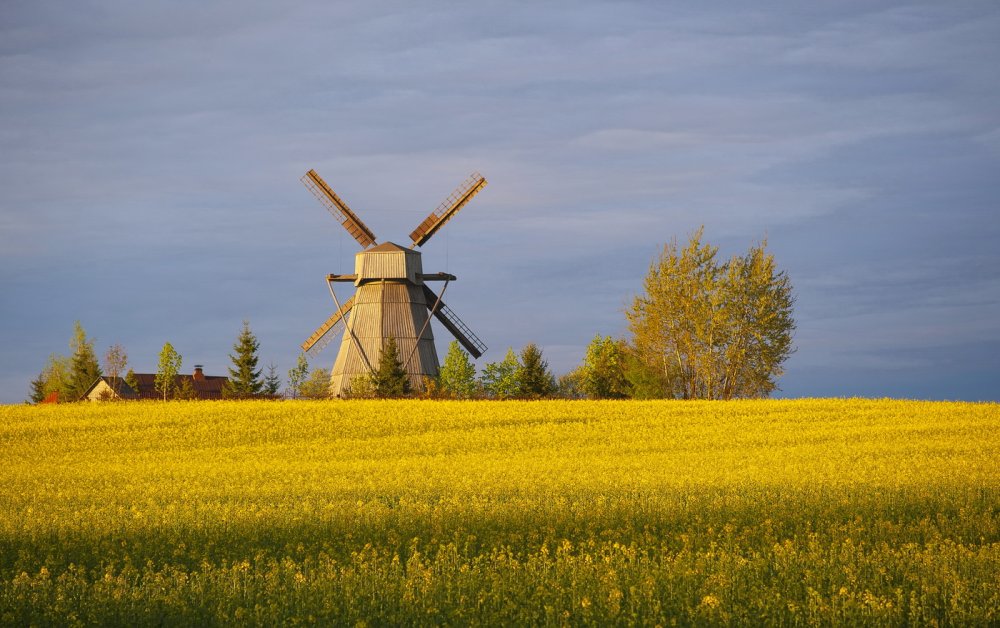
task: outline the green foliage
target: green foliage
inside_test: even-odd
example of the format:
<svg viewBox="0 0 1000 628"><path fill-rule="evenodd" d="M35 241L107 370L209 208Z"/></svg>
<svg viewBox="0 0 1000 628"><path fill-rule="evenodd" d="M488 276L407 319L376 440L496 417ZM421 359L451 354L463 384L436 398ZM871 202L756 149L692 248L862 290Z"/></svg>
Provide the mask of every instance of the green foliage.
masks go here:
<svg viewBox="0 0 1000 628"><path fill-rule="evenodd" d="M477 386L476 381L476 369L467 352L463 350L457 341L451 341L438 378L438 385L443 395L451 398L462 399L469 399L475 395Z"/></svg>
<svg viewBox="0 0 1000 628"><path fill-rule="evenodd" d="M229 380L224 384L222 392L224 398L252 398L260 395L264 388L264 384L261 379L261 370L257 368L259 343L255 336L250 329L249 322L244 319L242 330L233 346L234 354L229 355L233 365L229 370Z"/></svg>
<svg viewBox="0 0 1000 628"><path fill-rule="evenodd" d="M269 397L276 397L279 395L281 387L281 379L277 372L277 367L272 363L268 365L268 373L264 380L263 387L263 393Z"/></svg>
<svg viewBox="0 0 1000 628"><path fill-rule="evenodd" d="M603 337L598 333L588 346L580 374L580 388L590 399L623 399L631 396L632 388L626 375L627 348L624 342L608 336Z"/></svg>
<svg viewBox="0 0 1000 628"><path fill-rule="evenodd" d="M289 394L293 399L299 397L301 393L301 389L303 384L309 376L309 366L305 354L300 353L297 359L296 366L289 370L288 374L289 388L288 387Z"/></svg>
<svg viewBox="0 0 1000 628"><path fill-rule="evenodd" d="M74 335L70 343L72 354L69 380L66 398L60 400L69 401L78 401L87 390L103 375L94 348L94 341L88 338L80 322L76 321L74 325Z"/></svg>
<svg viewBox="0 0 1000 628"><path fill-rule="evenodd" d="M124 384L128 386L132 393L138 397L139 391L139 387L138 380L135 373L133 369L130 368L126 374L124 378Z"/></svg>
<svg viewBox="0 0 1000 628"><path fill-rule="evenodd" d="M541 350L535 343L530 343L522 349L517 374L517 397L524 399L538 399L550 396L556 391L556 384L555 379L548 367L547 361L543 359Z"/></svg>
<svg viewBox="0 0 1000 628"><path fill-rule="evenodd" d="M176 377L179 372L182 361L182 357L173 347L170 342L166 342L160 352L157 371L154 382L155 390L162 394L164 402L173 396L174 391L176 384Z"/></svg>
<svg viewBox="0 0 1000 628"><path fill-rule="evenodd" d="M326 399L330 397L330 373L324 369L320 368L316 368L311 373L308 379L302 382L299 389L299 396L308 399Z"/></svg>
<svg viewBox="0 0 1000 628"><path fill-rule="evenodd" d="M180 383L177 387L174 393L174 398L180 400L193 400L198 398L198 396L194 386L193 378L188 376L184 376L180 378Z"/></svg>
<svg viewBox="0 0 1000 628"><path fill-rule="evenodd" d="M72 399L69 392L72 363L71 358L51 353L43 370L45 384L44 391L46 397L54 392L58 393L59 401L62 402Z"/></svg>
<svg viewBox="0 0 1000 628"><path fill-rule="evenodd" d="M585 397L582 387L582 368L578 368L560 376L557 381L557 389L556 393L560 398L569 399L581 399Z"/></svg>
<svg viewBox="0 0 1000 628"><path fill-rule="evenodd" d="M518 377L521 365L512 348L508 348L503 361L487 363L484 368L481 377L481 385L487 396L499 400L516 398L520 392L519 378Z"/></svg>
<svg viewBox="0 0 1000 628"><path fill-rule="evenodd" d="M44 400L46 396L45 389L46 382L44 369L35 379L30 382L31 390L29 397L28 402L36 404Z"/></svg>
<svg viewBox="0 0 1000 628"><path fill-rule="evenodd" d="M702 242L702 232L699 228L683 250L678 248L676 241L667 245L651 266L644 283L644 294L638 296L627 313L636 358L642 362L642 368L633 368L631 380L644 386L660 381L658 396L688 399L720 399L765 397L775 390L777 378L783 373L782 364L792 353L792 333L795 327L792 315L793 296L790 281L785 273L777 269L772 255L766 251L766 242L750 248L746 255L736 256L723 264L717 260L717 248Z"/></svg>
<svg viewBox="0 0 1000 628"><path fill-rule="evenodd" d="M397 344L394 338L390 336L385 342L376 372L371 376L375 396L379 398L398 398L403 397L410 393L411 388L409 376L403 367Z"/></svg>

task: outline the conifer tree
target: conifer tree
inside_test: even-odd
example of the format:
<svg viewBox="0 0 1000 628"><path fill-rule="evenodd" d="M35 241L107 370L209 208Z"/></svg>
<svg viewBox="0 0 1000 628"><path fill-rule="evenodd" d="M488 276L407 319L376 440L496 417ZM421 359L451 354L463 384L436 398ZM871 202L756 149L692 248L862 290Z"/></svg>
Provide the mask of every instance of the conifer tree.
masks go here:
<svg viewBox="0 0 1000 628"><path fill-rule="evenodd" d="M80 322L76 321L74 325L74 336L70 343L72 351L70 379L65 401L76 401L103 375L95 352L93 340L88 338Z"/></svg>
<svg viewBox="0 0 1000 628"><path fill-rule="evenodd" d="M530 343L523 348L520 357L520 367L517 372L518 397L529 399L537 399L549 396L555 392L556 386L554 377L548 368L547 362L543 359L541 350L535 343Z"/></svg>
<svg viewBox="0 0 1000 628"><path fill-rule="evenodd" d="M451 341L448 351L438 377L438 384L442 392L449 397L460 399L469 399L475 394L476 386L475 376L476 372L475 366L471 361L468 353L463 350L457 341Z"/></svg>
<svg viewBox="0 0 1000 628"><path fill-rule="evenodd" d="M45 389L46 382L45 379L45 373L43 369L39 374L37 378L31 381L31 391L28 402L36 404L44 400L46 396Z"/></svg>
<svg viewBox="0 0 1000 628"><path fill-rule="evenodd" d="M155 377L154 384L155 389L163 395L163 400L165 401L172 396L176 386L176 377L179 372L182 361L182 357L172 346L169 342L166 342L163 347L159 356L158 369Z"/></svg>
<svg viewBox="0 0 1000 628"><path fill-rule="evenodd" d="M379 398L395 398L402 397L410 393L410 379L403 366L395 339L390 336L386 341L379 362L378 368L372 378L372 382L375 394Z"/></svg>
<svg viewBox="0 0 1000 628"><path fill-rule="evenodd" d="M263 391L266 396L273 398L277 397L279 394L281 386L281 380L277 372L277 367L272 362L268 366L268 373L264 380L263 387Z"/></svg>
<svg viewBox="0 0 1000 628"><path fill-rule="evenodd" d="M259 343L255 336L250 329L249 322L244 319L243 327L233 348L235 353L229 356L233 364L229 369L229 377L223 388L222 395L226 398L250 398L260 395L264 385L260 378L262 370L257 369Z"/></svg>

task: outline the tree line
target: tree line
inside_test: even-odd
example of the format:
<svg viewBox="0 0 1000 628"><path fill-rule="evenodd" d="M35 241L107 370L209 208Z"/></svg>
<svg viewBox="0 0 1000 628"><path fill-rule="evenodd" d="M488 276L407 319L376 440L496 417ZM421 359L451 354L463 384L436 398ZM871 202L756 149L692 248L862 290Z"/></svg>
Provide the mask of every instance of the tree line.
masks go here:
<svg viewBox="0 0 1000 628"><path fill-rule="evenodd" d="M377 366L370 375L355 376L345 398L393 398L416 397L427 399L537 399L554 396L559 387L539 347L530 342L518 354L510 347L501 361L487 363L479 376L470 356L455 340L451 342L437 377L424 377L419 390L413 390L409 376L404 369L395 338L388 338ZM304 355L300 355L296 366L289 373L288 396L293 398L324 399L330 396L330 371L323 368L310 368Z"/></svg>
<svg viewBox="0 0 1000 628"><path fill-rule="evenodd" d="M682 248L675 240L665 245L650 266L641 292L626 310L627 334L618 338L597 334L589 344L581 365L556 380L536 343L529 343L518 354L510 347L502 360L486 363L480 373L458 342L452 341L437 378L425 378L418 390L413 390L394 339L388 337L377 367L370 375L355 377L346 396L357 398L539 399L549 397L607 399L639 398L720 399L768 397L776 388L784 363L792 353L794 295L789 277L778 268L765 240L743 254L720 260L718 248L703 241L703 229L697 230ZM329 398L330 372L323 368L311 368L302 354L288 374L288 385L282 395L282 380L271 363L266 377L258 366L259 343L245 320L230 357L229 377L223 389L224 398ZM103 372L94 352L93 344L77 321L69 357L53 355L31 386L31 401L39 402L53 391L65 391L67 400L77 400L105 371L113 380L135 387L131 369L120 379L128 358L120 344L111 346L105 355ZM166 399L196 397L189 379L176 384L182 357L166 342L160 355L155 388Z"/></svg>
<svg viewBox="0 0 1000 628"><path fill-rule="evenodd" d="M38 376L31 381L28 402L38 403L50 398L61 403L80 401L96 382L106 375L111 389L105 399L121 399L124 385L134 392L140 389L135 371L129 365L126 349L117 343L107 348L102 364L97 358L94 339L89 337L80 322L76 320L70 346L71 356L51 354ZM274 364L269 364L266 376L259 367L259 342L251 330L248 321L244 321L242 329L229 356L232 364L228 370L228 377L221 390L222 397L229 399L258 398L278 398L281 394L282 381ZM159 354L153 389L162 400L182 400L199 398L191 377L178 379L182 364L182 357L169 342L165 342Z"/></svg>

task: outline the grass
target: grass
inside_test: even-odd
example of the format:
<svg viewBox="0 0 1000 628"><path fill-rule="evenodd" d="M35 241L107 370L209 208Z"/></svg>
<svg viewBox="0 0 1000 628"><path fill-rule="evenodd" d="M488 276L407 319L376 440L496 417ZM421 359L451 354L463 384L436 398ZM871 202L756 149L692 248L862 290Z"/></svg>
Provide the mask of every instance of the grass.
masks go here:
<svg viewBox="0 0 1000 628"><path fill-rule="evenodd" d="M1000 405L869 400L711 402L188 402L0 408L0 624L16 624L565 624L997 624L1000 615Z"/></svg>

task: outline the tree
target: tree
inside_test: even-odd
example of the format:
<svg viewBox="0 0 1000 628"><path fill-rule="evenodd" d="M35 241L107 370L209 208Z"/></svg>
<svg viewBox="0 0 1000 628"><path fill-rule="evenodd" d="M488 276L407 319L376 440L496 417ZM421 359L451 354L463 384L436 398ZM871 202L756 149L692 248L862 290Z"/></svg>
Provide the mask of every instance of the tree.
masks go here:
<svg viewBox="0 0 1000 628"><path fill-rule="evenodd" d="M554 377L548 368L547 362L543 359L541 350L535 343L530 343L522 349L520 356L520 366L516 374L518 392L517 396L528 399L537 399L550 396L556 391L556 385Z"/></svg>
<svg viewBox="0 0 1000 628"><path fill-rule="evenodd" d="M792 315L793 296L790 281L785 273L777 270L772 255L766 251L766 242L750 248L747 254L722 263L717 260L717 248L702 242L703 229L698 229L684 249L679 249L675 241L667 245L651 266L644 283L644 293L636 298L627 314L636 360L630 379L643 381L646 389L652 381L660 396L688 399L727 399L739 397L765 397L776 388L776 380L783 372L782 364L792 352L792 333L795 327Z"/></svg>
<svg viewBox="0 0 1000 628"><path fill-rule="evenodd" d="M627 348L624 341L614 339L609 336L603 337L598 333L588 345L583 364L580 370L580 390L591 399L621 399L631 397L631 386L626 376L627 358Z"/></svg>
<svg viewBox="0 0 1000 628"><path fill-rule="evenodd" d="M69 392L71 368L71 358L55 354L50 354L46 365L43 370L45 384L44 389L45 398L53 393L57 393L59 399L64 401L70 398Z"/></svg>
<svg viewBox="0 0 1000 628"><path fill-rule="evenodd" d="M113 393L113 398L117 399L120 397L121 383L120 377L124 369L128 362L128 358L124 348L119 344L116 343L107 349L104 358L105 365L104 368L111 381L111 385Z"/></svg>
<svg viewBox="0 0 1000 628"><path fill-rule="evenodd" d="M302 398L311 399L325 399L330 397L330 374L326 370L319 368L315 368L311 373L309 377L301 383L298 393Z"/></svg>
<svg viewBox="0 0 1000 628"><path fill-rule="evenodd" d="M182 361L182 357L173 347L168 341L163 346L159 356L158 369L154 381L154 388L163 395L164 402L171 397L176 386L176 377L179 372Z"/></svg>
<svg viewBox="0 0 1000 628"><path fill-rule="evenodd" d="M180 400L193 400L199 398L193 382L193 378L189 376L183 376L181 381L174 394L174 398Z"/></svg>
<svg viewBox="0 0 1000 628"><path fill-rule="evenodd" d="M460 399L467 399L474 396L476 389L476 369L467 352L463 350L457 341L451 341L448 351L438 377L438 385L443 394L450 397Z"/></svg>
<svg viewBox="0 0 1000 628"><path fill-rule="evenodd" d="M139 386L137 377L133 369L130 368L126 374L124 380L124 384L130 388L134 394L137 400L139 397Z"/></svg>
<svg viewBox="0 0 1000 628"><path fill-rule="evenodd" d="M30 384L31 388L31 392L29 396L28 402L36 404L44 400L46 396L45 389L46 382L45 377L45 371L43 370L36 379L32 380Z"/></svg>
<svg viewBox="0 0 1000 628"><path fill-rule="evenodd" d="M288 373L289 386L288 390L291 397L296 399L301 393L301 388L303 384L309 376L309 366L304 353L300 354L295 365Z"/></svg>
<svg viewBox="0 0 1000 628"><path fill-rule="evenodd" d="M74 335L70 343L72 352L70 378L67 393L67 400L77 401L102 375L101 369L93 347L94 341L88 338L80 322L76 321L74 325Z"/></svg>
<svg viewBox="0 0 1000 628"><path fill-rule="evenodd" d="M233 347L235 354L228 355L234 366L229 368L229 378L223 387L222 394L224 398L251 398L261 394L264 384L260 378L261 370L257 368L259 343L250 329L248 321L244 320L242 329Z"/></svg>
<svg viewBox="0 0 1000 628"><path fill-rule="evenodd" d="M372 376L372 382L376 398L396 398L405 396L410 393L411 388L409 377L403 366L395 339L390 336L385 341L377 370Z"/></svg>
<svg viewBox="0 0 1000 628"><path fill-rule="evenodd" d="M485 364L481 378L481 383L486 394L494 399L508 399L516 397L519 393L518 373L521 366L513 349L509 348L502 361Z"/></svg>
<svg viewBox="0 0 1000 628"><path fill-rule="evenodd" d="M557 379L557 396L567 399L582 399L585 395L582 389L582 367L579 367L567 373L562 375Z"/></svg>
<svg viewBox="0 0 1000 628"><path fill-rule="evenodd" d="M266 396L273 398L275 398L279 396L281 385L281 379L277 372L277 368L272 362L268 366L268 373L264 380L263 387L263 391Z"/></svg>

